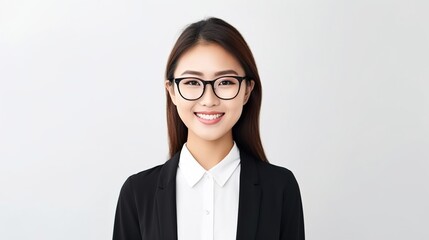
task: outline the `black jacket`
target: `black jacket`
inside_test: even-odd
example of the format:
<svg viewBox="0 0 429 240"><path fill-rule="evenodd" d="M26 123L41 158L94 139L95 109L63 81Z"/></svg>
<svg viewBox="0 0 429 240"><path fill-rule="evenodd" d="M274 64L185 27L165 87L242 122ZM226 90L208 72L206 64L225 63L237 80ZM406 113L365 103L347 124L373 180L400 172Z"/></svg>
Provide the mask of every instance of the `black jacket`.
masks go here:
<svg viewBox="0 0 429 240"><path fill-rule="evenodd" d="M237 234L236 240L249 240L253 239L268 240L280 239L285 240L304 240L304 227L302 206L299 188L296 180L292 172L285 168L279 167L256 159L240 150L241 164ZM176 153L174 157L163 164L131 176L126 181L121 189L116 212L113 236L113 240L177 240L176 193L176 175L180 154Z"/></svg>

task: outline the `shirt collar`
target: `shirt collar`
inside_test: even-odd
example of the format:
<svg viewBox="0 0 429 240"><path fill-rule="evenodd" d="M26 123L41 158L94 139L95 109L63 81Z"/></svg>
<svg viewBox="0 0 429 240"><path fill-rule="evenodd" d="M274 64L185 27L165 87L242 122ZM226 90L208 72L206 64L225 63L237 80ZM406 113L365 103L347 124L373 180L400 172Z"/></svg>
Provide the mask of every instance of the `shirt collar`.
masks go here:
<svg viewBox="0 0 429 240"><path fill-rule="evenodd" d="M202 177L206 174L213 176L214 180L219 186L223 187L228 180L232 175L240 163L240 152L234 141L234 144L232 148L225 158L216 165L207 171L202 167L192 155L189 151L185 143L183 146L180 154L179 167L182 172L187 183L192 188L196 183L200 181Z"/></svg>

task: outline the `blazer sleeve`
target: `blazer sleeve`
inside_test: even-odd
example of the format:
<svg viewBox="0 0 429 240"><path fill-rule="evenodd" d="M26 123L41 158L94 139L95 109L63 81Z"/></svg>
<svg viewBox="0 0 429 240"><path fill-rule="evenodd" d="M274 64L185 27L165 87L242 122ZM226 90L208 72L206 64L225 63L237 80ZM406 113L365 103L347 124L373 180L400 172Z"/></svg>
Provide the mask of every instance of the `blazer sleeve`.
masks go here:
<svg viewBox="0 0 429 240"><path fill-rule="evenodd" d="M284 192L283 200L282 217L282 226L283 226L280 239L285 240L305 240L304 223L303 210L300 192L298 184L292 172L289 172L290 176L287 182L286 188Z"/></svg>
<svg viewBox="0 0 429 240"><path fill-rule="evenodd" d="M135 194L132 185L132 176L126 180L121 189L117 206L114 223L113 240L141 240L141 234L139 226L139 220L137 211Z"/></svg>

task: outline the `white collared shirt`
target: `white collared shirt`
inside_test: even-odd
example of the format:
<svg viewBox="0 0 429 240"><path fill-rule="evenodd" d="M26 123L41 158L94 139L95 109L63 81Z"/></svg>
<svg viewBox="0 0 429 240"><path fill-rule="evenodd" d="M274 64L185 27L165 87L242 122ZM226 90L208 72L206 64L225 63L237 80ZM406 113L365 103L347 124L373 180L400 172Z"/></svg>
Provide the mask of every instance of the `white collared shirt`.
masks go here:
<svg viewBox="0 0 429 240"><path fill-rule="evenodd" d="M185 143L182 148L176 178L177 227L179 240L231 240L236 239L238 213L239 195L240 159L239 150L234 141L234 145L226 157L215 166L207 171L196 161L187 148Z"/></svg>

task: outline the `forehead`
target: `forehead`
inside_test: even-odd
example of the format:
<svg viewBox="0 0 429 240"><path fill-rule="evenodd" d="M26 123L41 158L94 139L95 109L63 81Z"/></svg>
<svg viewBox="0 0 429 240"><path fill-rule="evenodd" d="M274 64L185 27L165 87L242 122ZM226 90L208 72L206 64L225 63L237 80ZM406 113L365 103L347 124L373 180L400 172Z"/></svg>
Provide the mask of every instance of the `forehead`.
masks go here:
<svg viewBox="0 0 429 240"><path fill-rule="evenodd" d="M228 70L233 70L240 75L244 75L244 71L241 66L238 60L234 56L219 45L214 43L199 43L186 51L178 60L178 64L174 73L175 77L181 76L185 71L192 71L201 72L204 77L212 77L216 72Z"/></svg>

